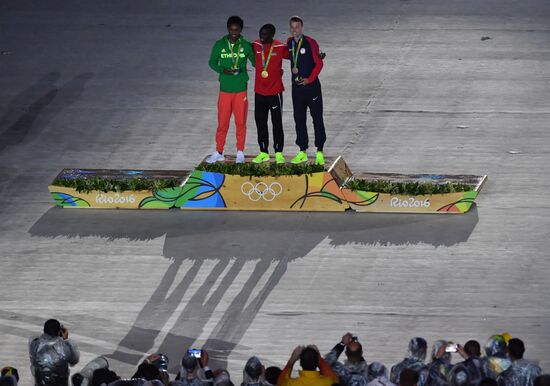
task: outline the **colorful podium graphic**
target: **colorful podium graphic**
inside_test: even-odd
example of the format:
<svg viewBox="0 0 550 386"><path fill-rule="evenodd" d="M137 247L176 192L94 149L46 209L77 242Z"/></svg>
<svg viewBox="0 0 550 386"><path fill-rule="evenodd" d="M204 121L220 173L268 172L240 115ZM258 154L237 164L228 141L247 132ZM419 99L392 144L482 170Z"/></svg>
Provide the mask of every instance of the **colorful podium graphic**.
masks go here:
<svg viewBox="0 0 550 386"><path fill-rule="evenodd" d="M328 168L316 165L251 165L247 156L247 163L238 165L229 157L223 164L208 165L203 162L193 171L96 170L76 169L63 169L48 188L58 206L69 208L162 209L178 208L184 210L241 210L264 211L337 211L419 213L457 214L467 212L471 207L488 176L458 175L367 173L354 174L341 156L335 159L327 158Z"/></svg>

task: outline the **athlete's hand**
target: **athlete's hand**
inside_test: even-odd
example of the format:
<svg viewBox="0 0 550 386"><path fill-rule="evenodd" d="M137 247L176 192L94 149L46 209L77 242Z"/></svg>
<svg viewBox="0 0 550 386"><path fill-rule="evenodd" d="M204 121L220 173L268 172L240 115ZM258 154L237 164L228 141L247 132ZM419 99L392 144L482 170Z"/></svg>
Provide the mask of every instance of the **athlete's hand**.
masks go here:
<svg viewBox="0 0 550 386"><path fill-rule="evenodd" d="M326 53L324 52L319 52L319 56L318 54L319 59L323 60L326 56Z"/></svg>
<svg viewBox="0 0 550 386"><path fill-rule="evenodd" d="M224 68L223 71L225 74L233 74L234 72L234 70L230 68Z"/></svg>
<svg viewBox="0 0 550 386"><path fill-rule="evenodd" d="M304 86L308 84L309 84L309 82L308 78L302 78L301 80L296 83L299 85L300 85Z"/></svg>

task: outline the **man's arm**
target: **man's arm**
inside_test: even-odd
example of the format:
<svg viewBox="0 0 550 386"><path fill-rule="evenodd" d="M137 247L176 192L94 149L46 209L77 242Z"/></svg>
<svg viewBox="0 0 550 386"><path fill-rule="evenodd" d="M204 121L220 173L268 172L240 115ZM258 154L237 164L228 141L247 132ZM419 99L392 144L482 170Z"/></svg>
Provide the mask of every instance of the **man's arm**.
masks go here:
<svg viewBox="0 0 550 386"><path fill-rule="evenodd" d="M310 37L306 37L306 38L310 45L311 46L312 56L315 64L313 69L310 75L307 79L308 79L307 83L311 83L315 81L317 78L323 67L323 62L320 58L319 53L319 47L316 41Z"/></svg>
<svg viewBox="0 0 550 386"><path fill-rule="evenodd" d="M256 67L256 59L255 50L253 49L252 44L248 44L248 59L253 67Z"/></svg>
<svg viewBox="0 0 550 386"><path fill-rule="evenodd" d="M295 363L299 359L302 352L304 348L303 346L297 346L293 351L290 358L278 378L277 382L277 386L286 386L291 376L292 370Z"/></svg>
<svg viewBox="0 0 550 386"><path fill-rule="evenodd" d="M75 365L79 362L80 354L80 353L77 346L75 342L68 339L64 341L66 359L70 366L74 366Z"/></svg>
<svg viewBox="0 0 550 386"><path fill-rule="evenodd" d="M212 49L210 58L208 63L211 69L218 73L222 73L224 71L223 70L219 63L219 48L217 43L215 43Z"/></svg>
<svg viewBox="0 0 550 386"><path fill-rule="evenodd" d="M334 383L338 384L339 383L339 379L337 375L332 369L330 365L321 357L320 356L319 363L319 367L321 375L331 379Z"/></svg>
<svg viewBox="0 0 550 386"><path fill-rule="evenodd" d="M202 353L201 356L198 361L201 368L204 372L206 380L206 382L213 382L214 378L214 376L213 372L208 366L209 357L207 351L204 349L202 349Z"/></svg>

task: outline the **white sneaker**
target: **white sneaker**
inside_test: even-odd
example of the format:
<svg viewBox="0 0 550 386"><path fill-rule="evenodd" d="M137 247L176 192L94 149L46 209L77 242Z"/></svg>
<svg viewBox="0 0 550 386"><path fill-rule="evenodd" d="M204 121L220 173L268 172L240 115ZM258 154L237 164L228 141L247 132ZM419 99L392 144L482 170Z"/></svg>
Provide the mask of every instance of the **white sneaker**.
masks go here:
<svg viewBox="0 0 550 386"><path fill-rule="evenodd" d="M234 162L239 164L241 163L244 163L245 159L245 157L243 151L237 151L236 157L236 161Z"/></svg>
<svg viewBox="0 0 550 386"><path fill-rule="evenodd" d="M224 161L225 160L224 155L222 152L221 154L217 151L216 151L206 159L206 163L210 163L209 164L217 162Z"/></svg>

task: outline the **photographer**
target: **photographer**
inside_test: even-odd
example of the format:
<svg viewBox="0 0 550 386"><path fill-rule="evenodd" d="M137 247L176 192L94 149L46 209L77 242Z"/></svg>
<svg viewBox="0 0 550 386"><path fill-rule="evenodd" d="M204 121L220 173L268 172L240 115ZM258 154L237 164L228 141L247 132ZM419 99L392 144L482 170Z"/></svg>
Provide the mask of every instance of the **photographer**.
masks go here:
<svg viewBox="0 0 550 386"><path fill-rule="evenodd" d="M208 364L209 357L206 350L191 349L183 356L181 363L181 369L172 385L175 386L207 386L212 384L214 377L213 371L209 369Z"/></svg>
<svg viewBox="0 0 550 386"><path fill-rule="evenodd" d="M326 362L320 355L317 347L313 345L305 346L297 346L293 351L285 367L279 376L277 386L300 386L304 385L313 386L331 386L339 381L337 376ZM293 366L299 360L302 368L299 372L299 377L295 378L291 377Z"/></svg>
<svg viewBox="0 0 550 386"><path fill-rule="evenodd" d="M29 345L29 350L31 367L31 371L34 377L36 386L68 386L69 378L69 366L73 366L79 362L79 352L75 343L68 339L69 333L68 329L62 326L58 320L50 319L44 323L44 332L40 337L31 338Z"/></svg>
<svg viewBox="0 0 550 386"><path fill-rule="evenodd" d="M358 342L357 338L348 332L343 336L341 341L337 344L334 347L325 357L326 362L330 365L333 371L337 374L342 386L346 386L351 384L356 385L365 385L369 382L368 367L363 355L362 345ZM339 362L338 359L344 350L347 358L343 363Z"/></svg>
<svg viewBox="0 0 550 386"><path fill-rule="evenodd" d="M421 337L415 337L410 340L408 348L408 356L402 361L393 366L390 373L390 380L394 383L398 384L400 381L400 374L405 369L411 369L416 371L419 377L418 386L425 386L428 374L428 368L424 361L426 357L427 349L427 341Z"/></svg>

